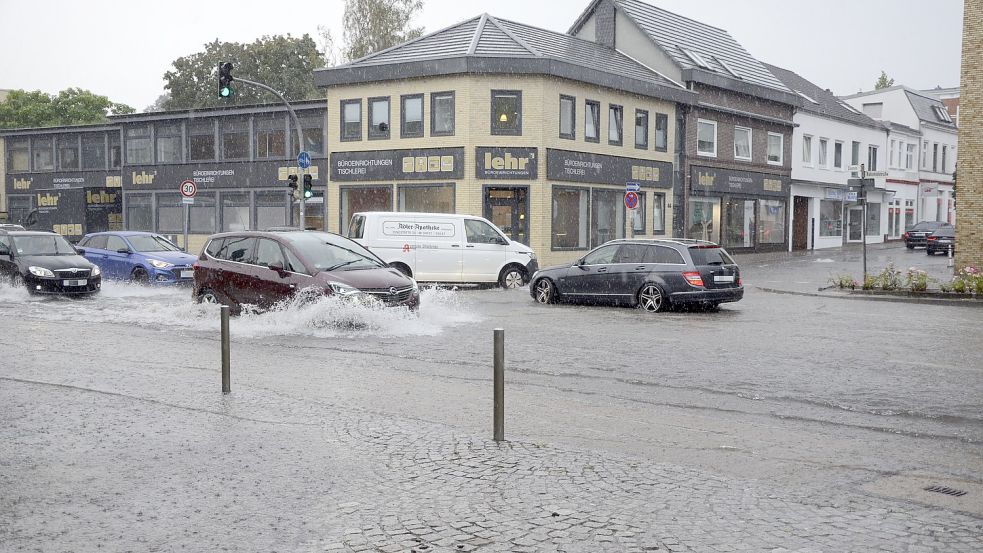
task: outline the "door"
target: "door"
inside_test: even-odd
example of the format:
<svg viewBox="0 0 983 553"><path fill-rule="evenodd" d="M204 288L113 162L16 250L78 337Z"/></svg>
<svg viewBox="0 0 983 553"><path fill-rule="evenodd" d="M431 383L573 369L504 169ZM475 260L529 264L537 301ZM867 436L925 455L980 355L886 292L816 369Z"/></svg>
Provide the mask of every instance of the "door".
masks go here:
<svg viewBox="0 0 983 553"><path fill-rule="evenodd" d="M620 245L614 244L600 247L589 253L583 259L581 263L567 270L566 276L562 277L558 286L560 294L579 296L604 294L603 289L606 285L606 277L611 268Z"/></svg>
<svg viewBox="0 0 983 553"><path fill-rule="evenodd" d="M220 260L215 265L214 292L238 304L247 303L253 303L251 289L255 284L252 278L254 269L251 263L253 262L256 242L256 238L239 236L232 236L225 239L221 248L216 256Z"/></svg>
<svg viewBox="0 0 983 553"><path fill-rule="evenodd" d="M852 207L848 209L848 241L862 241L863 210L861 207Z"/></svg>
<svg viewBox="0 0 983 553"><path fill-rule="evenodd" d="M529 245L528 226L528 189L524 187L487 188L485 194L484 216L496 226L511 240Z"/></svg>
<svg viewBox="0 0 983 553"><path fill-rule="evenodd" d="M463 259L462 280L466 282L492 282L498 279L500 269L504 266L507 256L507 241L500 232L487 222L479 219L464 219L466 240Z"/></svg>
<svg viewBox="0 0 983 553"><path fill-rule="evenodd" d="M724 245L733 248L753 248L755 244L756 229L755 224L755 200L728 198L725 203L724 210Z"/></svg>
<svg viewBox="0 0 983 553"><path fill-rule="evenodd" d="M411 268L414 278L421 281L438 282L462 282L465 236L462 219L450 217L436 217L434 218L419 218L412 220L420 229L419 234L406 238L401 247L404 257L412 262Z"/></svg>
<svg viewBox="0 0 983 553"><path fill-rule="evenodd" d="M647 276L652 269L652 265L646 263L646 250L650 247L643 244L621 244L616 253L614 259L607 272L598 278L600 289L597 293L616 299L620 296L627 298L633 297L635 293L645 281Z"/></svg>
<svg viewBox="0 0 983 553"><path fill-rule="evenodd" d="M809 198L795 195L793 207L793 250L803 250L808 249L809 221L808 209L809 205Z"/></svg>
<svg viewBox="0 0 983 553"><path fill-rule="evenodd" d="M267 308L279 301L291 297L297 289L296 279L288 270L292 265L287 262L279 243L273 240L261 237L257 242L255 260L249 276L253 284L244 293L242 302L255 304ZM270 267L280 267L279 271Z"/></svg>
<svg viewBox="0 0 983 553"><path fill-rule="evenodd" d="M98 266L103 274L103 278L111 278L109 269L110 262L108 258L107 243L107 235L97 235L92 237L82 246L85 252L84 257L89 261Z"/></svg>
<svg viewBox="0 0 983 553"><path fill-rule="evenodd" d="M109 278L122 279L127 279L133 271L132 252L129 245L121 237L114 235L107 235L105 255L106 257L104 262L106 266L104 270ZM120 249L131 251L129 254L119 252Z"/></svg>

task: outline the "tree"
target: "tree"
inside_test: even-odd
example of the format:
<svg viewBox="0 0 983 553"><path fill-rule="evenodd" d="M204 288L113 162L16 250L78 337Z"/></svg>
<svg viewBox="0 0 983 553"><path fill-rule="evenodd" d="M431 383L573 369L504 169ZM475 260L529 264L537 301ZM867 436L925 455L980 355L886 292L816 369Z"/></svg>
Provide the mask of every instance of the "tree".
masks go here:
<svg viewBox="0 0 983 553"><path fill-rule="evenodd" d="M109 115L134 113L134 109L124 104L112 102L109 98L78 88L70 88L60 92L56 95L50 95L41 91L12 90L0 106L0 128L48 127L53 126L88 124L105 122Z"/></svg>
<svg viewBox="0 0 983 553"><path fill-rule="evenodd" d="M893 86L895 82L893 78L889 79L885 72L882 69L881 73L874 86L875 90L879 90Z"/></svg>
<svg viewBox="0 0 983 553"><path fill-rule="evenodd" d="M166 102L170 99L170 95L166 93L159 96L153 103L142 110L146 113L151 113L164 111Z"/></svg>
<svg viewBox="0 0 983 553"><path fill-rule="evenodd" d="M179 58L173 62L173 69L164 73L165 88L169 97L162 104L167 110L212 107L229 104L229 100L219 98L217 94L217 68L219 63L227 61L234 63L233 76L263 83L278 91L291 101L312 99L324 97L313 84L313 71L323 65L323 59L313 39L306 34L299 38L294 38L289 35L264 36L249 44L216 41L206 44L203 51ZM235 94L233 100L237 103L259 103L280 101L275 96L257 87L233 83Z"/></svg>
<svg viewBox="0 0 983 553"><path fill-rule="evenodd" d="M317 27L319 36L318 44L323 56L323 62L325 67L332 67L338 65L342 59L342 54L331 30L327 26L320 25Z"/></svg>
<svg viewBox="0 0 983 553"><path fill-rule="evenodd" d="M410 28L410 21L422 7L422 0L346 0L344 19L345 30L344 35L346 46L343 53L346 60L355 60L370 54L419 37L424 32L422 27Z"/></svg>

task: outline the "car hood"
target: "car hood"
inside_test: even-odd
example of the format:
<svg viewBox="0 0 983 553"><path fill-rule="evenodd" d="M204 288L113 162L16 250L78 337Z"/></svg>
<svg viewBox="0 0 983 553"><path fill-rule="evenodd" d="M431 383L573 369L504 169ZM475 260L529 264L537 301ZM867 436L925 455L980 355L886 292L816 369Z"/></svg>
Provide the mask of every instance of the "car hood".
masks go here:
<svg viewBox="0 0 983 553"><path fill-rule="evenodd" d="M139 254L148 259L156 259L177 265L191 265L197 260L196 256L184 252L174 251L162 251L160 252L140 252Z"/></svg>
<svg viewBox="0 0 983 553"><path fill-rule="evenodd" d="M51 255L49 256L21 256L17 257L18 262L25 268L29 266L34 266L46 268L52 270L75 268L81 268L90 269L95 266L81 255Z"/></svg>
<svg viewBox="0 0 983 553"><path fill-rule="evenodd" d="M317 273L316 278L324 283L335 282L345 284L360 289L376 289L393 287L402 288L413 285L411 279L395 269L386 268L344 270Z"/></svg>
<svg viewBox="0 0 983 553"><path fill-rule="evenodd" d="M533 250L528 246L524 244L514 241L510 240L509 247L508 249L511 251L521 253L533 253Z"/></svg>
<svg viewBox="0 0 983 553"><path fill-rule="evenodd" d="M558 271L567 269L574 265L574 261L566 264L560 265L556 265L548 267L542 268L538 271L538 275L539 274Z"/></svg>

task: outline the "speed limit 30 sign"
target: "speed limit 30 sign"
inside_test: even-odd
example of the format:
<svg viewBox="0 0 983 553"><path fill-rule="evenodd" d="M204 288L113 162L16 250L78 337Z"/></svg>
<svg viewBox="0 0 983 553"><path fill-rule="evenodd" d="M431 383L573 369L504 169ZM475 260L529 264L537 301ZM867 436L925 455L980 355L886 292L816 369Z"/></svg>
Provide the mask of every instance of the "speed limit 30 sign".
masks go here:
<svg viewBox="0 0 983 553"><path fill-rule="evenodd" d="M188 198L192 198L196 196L197 190L197 186L195 182L191 180L184 180L180 186L180 192L183 197Z"/></svg>

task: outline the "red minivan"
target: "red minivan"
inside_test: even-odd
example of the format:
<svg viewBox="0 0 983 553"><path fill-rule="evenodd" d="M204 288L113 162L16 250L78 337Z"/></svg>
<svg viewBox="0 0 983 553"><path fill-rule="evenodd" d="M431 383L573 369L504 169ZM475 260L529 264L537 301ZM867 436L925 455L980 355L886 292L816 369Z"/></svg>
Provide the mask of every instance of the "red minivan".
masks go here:
<svg viewBox="0 0 983 553"><path fill-rule="evenodd" d="M349 239L331 232L296 231L234 232L217 234L210 237L194 266L193 297L199 302L211 302L229 305L234 313L239 313L242 305L249 304L267 308L279 301L291 297L300 290L313 287L328 295L374 297L387 306L404 306L416 311L420 302L419 288L413 279L390 267L370 251Z"/></svg>

